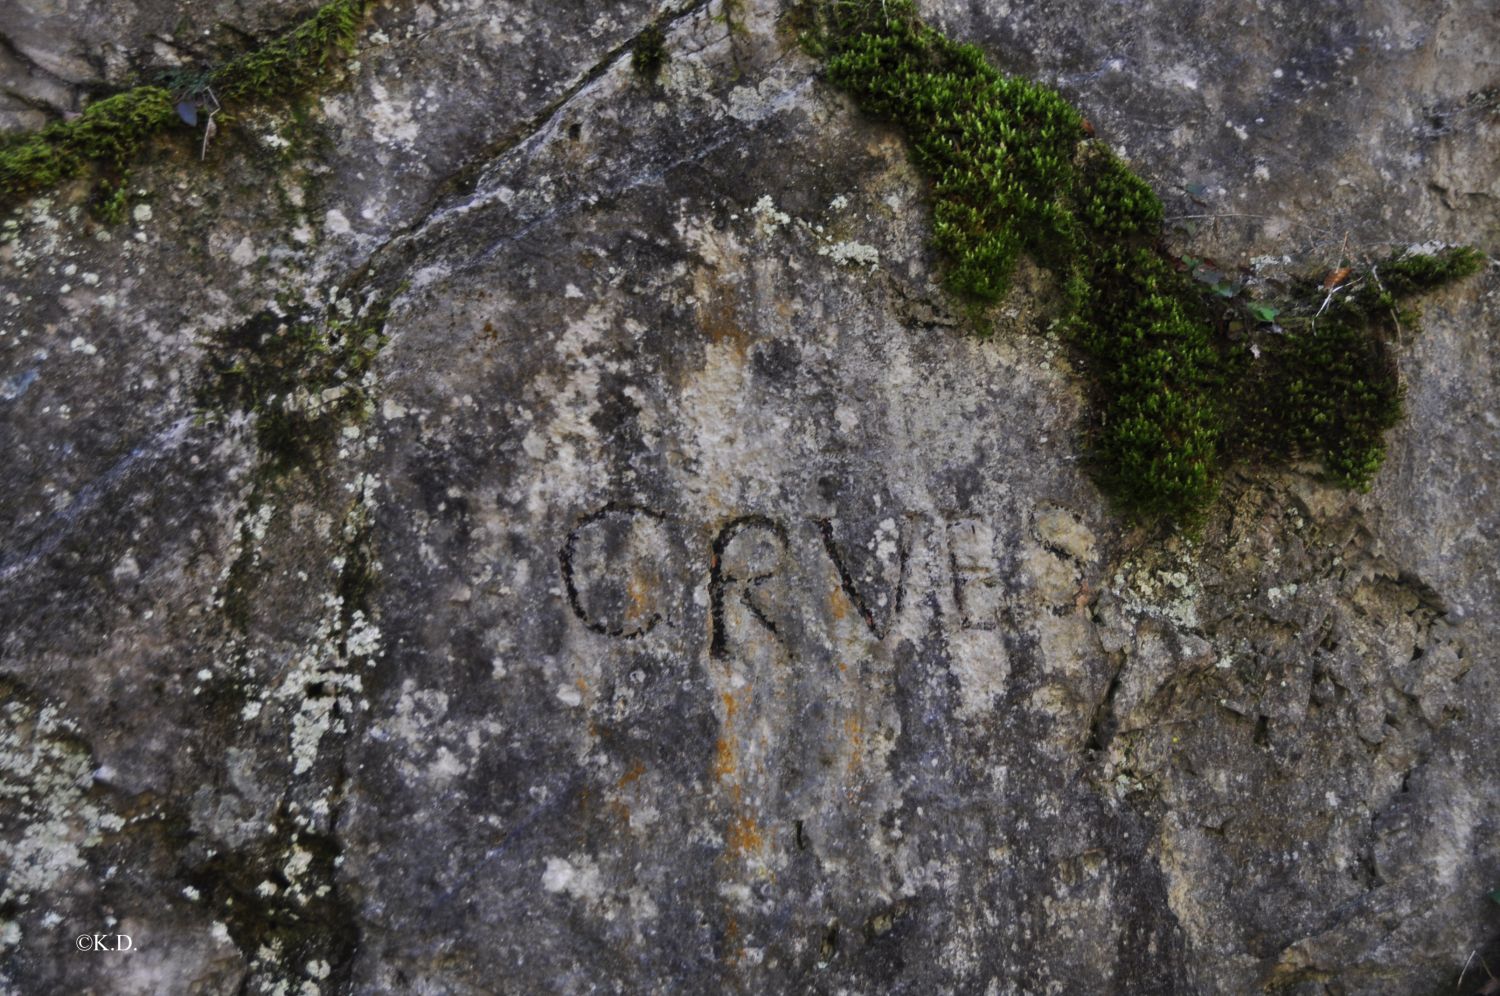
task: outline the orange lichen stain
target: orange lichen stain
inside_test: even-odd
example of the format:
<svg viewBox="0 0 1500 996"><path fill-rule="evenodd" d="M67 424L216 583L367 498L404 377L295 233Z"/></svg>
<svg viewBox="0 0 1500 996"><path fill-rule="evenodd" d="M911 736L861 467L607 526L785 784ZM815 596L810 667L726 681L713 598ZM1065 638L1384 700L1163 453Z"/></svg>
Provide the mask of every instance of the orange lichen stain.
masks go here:
<svg viewBox="0 0 1500 996"><path fill-rule="evenodd" d="M853 773L860 765L862 760L863 736L863 721L861 717L855 716L849 716L844 721L845 734L852 747L846 762L846 772Z"/></svg>
<svg viewBox="0 0 1500 996"><path fill-rule="evenodd" d="M617 780L617 787L622 789L639 779L646 770L644 763L637 758L632 763L628 770Z"/></svg>
<svg viewBox="0 0 1500 996"><path fill-rule="evenodd" d="M693 296L697 301L697 325L716 347L728 347L742 359L750 350L751 336L744 329L735 308L735 300L739 292L717 269L699 269L693 276Z"/></svg>
<svg viewBox="0 0 1500 996"><path fill-rule="evenodd" d="M739 323L729 296L734 292L720 282L715 281L715 290L721 295L717 307L700 307L697 317L700 325L713 345L726 345L742 356L747 353L752 339Z"/></svg>
<svg viewBox="0 0 1500 996"><path fill-rule="evenodd" d="M721 696L725 709L725 719L726 725L731 722L736 714L738 706L737 702L733 695L725 691Z"/></svg>
<svg viewBox="0 0 1500 996"><path fill-rule="evenodd" d="M731 821L726 834L726 854L738 857L743 857L753 852L760 852L764 846L764 838L753 817L747 814L741 814Z"/></svg>
<svg viewBox="0 0 1500 996"><path fill-rule="evenodd" d="M714 762L711 770L714 777L717 781L723 782L732 777L735 773L737 766L732 745L727 738L720 738L717 742Z"/></svg>
<svg viewBox="0 0 1500 996"><path fill-rule="evenodd" d="M726 951L726 962L731 965L737 963L743 954L744 949L742 945L738 943L741 931L735 916L731 912L727 917L724 934L724 940Z"/></svg>
<svg viewBox="0 0 1500 996"><path fill-rule="evenodd" d="M1085 580L1075 595L1074 604L1075 611L1082 612L1088 608L1096 599L1097 593L1090 582Z"/></svg>
<svg viewBox="0 0 1500 996"><path fill-rule="evenodd" d="M835 621L841 621L845 619L851 606L846 594L841 587L835 586L831 591L829 600L832 616Z"/></svg>
<svg viewBox="0 0 1500 996"><path fill-rule="evenodd" d="M636 758L616 782L617 790L625 790L645 773L646 767L642 761ZM623 825L628 828L630 824L631 811L627 803L621 799L614 799L610 805L610 809Z"/></svg>
<svg viewBox="0 0 1500 996"><path fill-rule="evenodd" d="M632 574L627 585L627 596L629 603L627 617L632 624L636 624L650 617L652 613L651 602L649 595L651 587L648 579Z"/></svg>

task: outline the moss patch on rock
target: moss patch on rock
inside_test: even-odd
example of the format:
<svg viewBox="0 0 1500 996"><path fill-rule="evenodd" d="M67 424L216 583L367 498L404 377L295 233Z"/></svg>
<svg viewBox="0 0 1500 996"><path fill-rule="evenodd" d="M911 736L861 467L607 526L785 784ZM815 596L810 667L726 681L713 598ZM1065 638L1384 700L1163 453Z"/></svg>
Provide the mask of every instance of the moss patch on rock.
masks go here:
<svg viewBox="0 0 1500 996"><path fill-rule="evenodd" d="M645 28L636 38L632 47L632 69L637 76L645 80L656 80L667 58L667 53L664 32L660 24L654 23Z"/></svg>
<svg viewBox="0 0 1500 996"><path fill-rule="evenodd" d="M222 101L257 100L291 94L307 88L327 72L336 59L350 55L355 49L358 27L366 6L365 0L332 0L285 34L258 49L235 58L211 74L210 83Z"/></svg>
<svg viewBox="0 0 1500 996"><path fill-rule="evenodd" d="M811 46L826 59L830 78L853 95L861 109L899 126L910 142L913 160L931 183L934 246L944 259L946 288L981 306L1003 298L1022 253L1060 276L1066 291L1065 333L1090 376L1094 412L1089 432L1090 463L1099 485L1131 519L1196 522L1214 498L1223 468L1232 459L1318 458L1333 478L1349 486L1366 486L1384 455L1382 435L1400 416L1400 389L1385 334L1402 321L1399 300L1478 270L1484 258L1472 249L1402 256L1357 277L1333 308L1319 293L1321 309L1262 349L1223 328L1223 305L1162 248L1162 204L1149 185L1095 141L1081 115L1056 92L1042 85L1002 76L973 45L955 43L921 21L911 0L834 0L811 35Z"/></svg>
<svg viewBox="0 0 1500 996"><path fill-rule="evenodd" d="M170 93L161 87L143 86L99 100L88 106L77 119L55 122L35 132L13 137L0 146L0 206L8 206L98 166L119 175L134 161L148 140L177 120Z"/></svg>
<svg viewBox="0 0 1500 996"><path fill-rule="evenodd" d="M1295 292L1289 314L1278 314L1279 333L1258 332L1225 358L1238 392L1230 409L1236 446L1231 455L1267 459L1308 458L1320 461L1332 478L1346 487L1366 489L1385 458L1384 432L1400 422L1403 400L1391 343L1406 328L1416 328L1421 314L1403 300L1480 271L1487 257L1471 247L1453 247L1434 253L1412 252L1396 255L1359 273L1351 273L1337 287L1327 288L1308 278Z"/></svg>
<svg viewBox="0 0 1500 996"><path fill-rule="evenodd" d="M196 104L210 91L225 105L283 96L303 90L324 74L337 56L351 54L367 0L333 0L285 34L218 67L202 71L166 73L157 83L140 86L93 102L74 120L54 122L39 130L0 140L0 208L9 207L95 168L105 175L97 202L104 220L119 220L124 174L153 138L183 123L176 108L182 102Z"/></svg>
<svg viewBox="0 0 1500 996"><path fill-rule="evenodd" d="M210 356L199 403L206 412L237 410L253 415L258 449L268 471L280 474L317 459L336 442L341 428L361 422L370 414L371 366L385 342L383 304L368 308L363 315L333 313L323 318L286 318L267 311L221 336Z"/></svg>

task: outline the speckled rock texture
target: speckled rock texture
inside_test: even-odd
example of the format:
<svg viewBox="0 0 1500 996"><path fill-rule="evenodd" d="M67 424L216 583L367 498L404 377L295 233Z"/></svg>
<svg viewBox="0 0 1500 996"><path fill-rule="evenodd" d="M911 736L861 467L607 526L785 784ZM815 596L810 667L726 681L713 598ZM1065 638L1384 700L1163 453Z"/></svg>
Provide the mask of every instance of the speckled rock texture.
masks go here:
<svg viewBox="0 0 1500 996"><path fill-rule="evenodd" d="M1371 492L1352 495L1300 468L1237 470L1197 537L1123 524L1081 467L1086 385L1052 327L1058 288L1035 270L992 312L975 316L940 291L924 186L897 134L857 113L796 39L806 12L762 0L675 5L393 0L372 4L344 70L292 104L235 108L204 156L190 132L163 140L133 172L125 223L91 221L84 180L20 207L0 234L0 993L973 993L1476 993L1500 963L1500 572L1500 269L1430 295L1398 354L1409 410ZM1255 292L1408 244L1465 242L1500 253L1500 28L1489 0L930 3L923 15L1009 72L1056 85L1165 198L1170 248L1240 269ZM0 11L0 123L31 128L156 68L221 55L307 13L306 3L21 2ZM654 80L631 70L632 39L660 24L668 58ZM131 951L79 951L78 935L129 936Z"/></svg>

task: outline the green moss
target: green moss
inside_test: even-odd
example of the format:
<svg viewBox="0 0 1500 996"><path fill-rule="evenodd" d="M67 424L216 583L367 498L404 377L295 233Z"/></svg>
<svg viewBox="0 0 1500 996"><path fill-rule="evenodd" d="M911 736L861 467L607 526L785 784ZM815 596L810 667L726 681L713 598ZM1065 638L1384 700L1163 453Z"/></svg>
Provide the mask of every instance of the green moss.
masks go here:
<svg viewBox="0 0 1500 996"><path fill-rule="evenodd" d="M285 34L257 50L241 55L208 75L208 83L222 102L282 96L305 89L320 78L337 59L348 56L354 51L358 27L365 8L365 0L333 0Z"/></svg>
<svg viewBox="0 0 1500 996"><path fill-rule="evenodd" d="M1414 325L1420 316L1402 303L1409 297L1475 273L1486 263L1483 254L1469 247L1454 247L1435 253L1403 253L1352 274L1332 292L1307 280L1281 321L1281 333L1259 332L1253 339L1255 350L1230 353L1225 361L1238 372L1238 403L1231 412L1241 455L1272 459L1307 458L1320 461L1334 480L1347 487L1366 489L1384 460L1384 432L1398 423L1402 413L1402 393L1391 342L1405 325Z"/></svg>
<svg viewBox="0 0 1500 996"><path fill-rule="evenodd" d="M1139 518L1169 517L1189 520L1215 496L1223 412L1214 395L1220 376L1212 329L1204 319L1200 301L1186 279L1152 248L1123 244L1094 247L1075 267L1068 333L1091 377L1094 413L1089 463L1102 488L1127 512ZM1121 224L1118 214L1109 224Z"/></svg>
<svg viewBox="0 0 1500 996"><path fill-rule="evenodd" d="M104 186L95 198L96 213L106 220L118 220L124 215L123 174L153 138L181 123L175 109L176 101L201 99L210 87L222 105L281 96L307 87L324 73L335 56L352 51L365 0L333 0L286 34L219 67L205 72L167 74L158 85L143 85L93 102L74 120L55 122L37 131L9 138L0 148L0 208L8 207L96 168L105 174Z"/></svg>
<svg viewBox="0 0 1500 996"><path fill-rule="evenodd" d="M1452 247L1434 254L1414 253L1398 256L1370 270L1370 283L1361 288L1355 303L1366 306L1384 304L1379 296L1388 295L1397 298L1437 288L1453 281L1478 273L1487 264L1487 257L1474 247Z"/></svg>
<svg viewBox="0 0 1500 996"><path fill-rule="evenodd" d="M346 318L335 313L325 318L285 319L268 311L220 337L210 357L199 404L208 411L239 410L254 416L257 446L269 470L279 474L309 463L337 441L340 428L361 421L369 415L369 391L364 379L385 341L383 330L384 308L373 308L360 318Z"/></svg>
<svg viewBox="0 0 1500 996"><path fill-rule="evenodd" d="M863 110L899 126L909 139L913 161L931 181L933 245L944 259L946 287L980 306L1001 299L1023 254L1060 276L1067 310L1061 325L1090 377L1094 413L1089 432L1090 465L1100 485L1129 517L1193 523L1212 502L1224 464L1235 457L1279 461L1305 456L1320 460L1334 479L1351 486L1366 485L1383 458L1382 433L1400 417L1400 395L1393 362L1378 326L1403 321L1397 299L1473 273L1484 257L1469 249L1390 260L1350 287L1321 317L1307 316L1306 327L1253 350L1226 333L1223 299L1193 279L1161 248L1162 204L1149 185L1086 135L1083 118L1052 89L998 74L975 47L954 43L920 21L910 0L834 0L807 38L810 49L826 58L829 76L853 95Z"/></svg>
<svg viewBox="0 0 1500 996"><path fill-rule="evenodd" d="M0 149L0 205L10 205L74 177L95 165L119 175L134 160L150 137L177 119L169 92L157 87L141 87L97 101L87 107L76 119L52 123L38 131L14 139Z"/></svg>
<svg viewBox="0 0 1500 996"><path fill-rule="evenodd" d="M644 29L637 37L632 48L632 68L637 76L646 80L656 80L667 57L663 29L657 24L652 24Z"/></svg>
<svg viewBox="0 0 1500 996"><path fill-rule="evenodd" d="M1075 184L1072 149L1083 136L1083 120L1060 96L1046 88L1001 76L988 66L978 48L953 43L919 21L907 0L879 3L842 1L835 3L828 48L830 77L850 91L864 109L902 126L911 141L914 160L933 181L933 243L948 260L947 285L955 292L991 302L1004 294L1016 261L1022 251L1060 263L1078 227L1055 193Z"/></svg>

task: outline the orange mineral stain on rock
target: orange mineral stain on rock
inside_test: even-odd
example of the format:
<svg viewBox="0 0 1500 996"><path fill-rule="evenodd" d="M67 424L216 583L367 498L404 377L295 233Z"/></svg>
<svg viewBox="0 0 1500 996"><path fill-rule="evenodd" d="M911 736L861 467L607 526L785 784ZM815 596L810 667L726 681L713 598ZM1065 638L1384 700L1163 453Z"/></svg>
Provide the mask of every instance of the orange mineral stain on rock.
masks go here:
<svg viewBox="0 0 1500 996"><path fill-rule="evenodd" d="M752 338L740 322L736 305L738 289L713 270L701 269L694 274L694 295L699 303L695 310L698 324L713 345L727 346L742 357L747 354Z"/></svg>
<svg viewBox="0 0 1500 996"><path fill-rule="evenodd" d="M744 857L754 852L758 852L764 847L764 839L756 822L752 816L743 813L732 819L726 834L726 855Z"/></svg>
<svg viewBox="0 0 1500 996"><path fill-rule="evenodd" d="M732 746L726 737L717 740L716 751L712 771L715 780L722 782L733 776L737 767Z"/></svg>
<svg viewBox="0 0 1500 996"><path fill-rule="evenodd" d="M829 602L832 616L835 621L841 621L845 619L851 606L847 596L841 587L836 586L830 591Z"/></svg>
<svg viewBox="0 0 1500 996"><path fill-rule="evenodd" d="M627 597L629 601L629 608L627 617L633 626L649 619L652 614L652 605L649 595L651 588L650 580L637 574L632 574L627 585Z"/></svg>
<svg viewBox="0 0 1500 996"><path fill-rule="evenodd" d="M626 772L621 776L617 782L617 787L622 789L639 779L646 769L644 763L636 758Z"/></svg>

